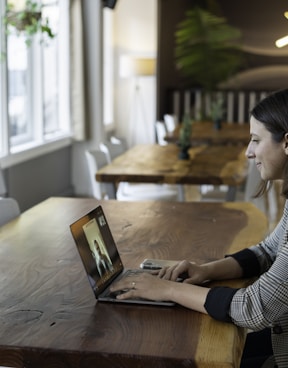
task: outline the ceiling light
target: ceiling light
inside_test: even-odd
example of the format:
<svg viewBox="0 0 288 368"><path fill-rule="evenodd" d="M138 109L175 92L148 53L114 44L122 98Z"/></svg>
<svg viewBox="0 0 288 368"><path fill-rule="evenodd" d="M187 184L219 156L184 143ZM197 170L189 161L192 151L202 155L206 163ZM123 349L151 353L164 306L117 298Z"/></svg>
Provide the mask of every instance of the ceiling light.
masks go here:
<svg viewBox="0 0 288 368"><path fill-rule="evenodd" d="M288 35L286 36L285 36L275 41L275 43L276 47L281 48L287 45L288 45ZM285 11L284 14L284 16L287 20L288 18L288 11Z"/></svg>
<svg viewBox="0 0 288 368"><path fill-rule="evenodd" d="M285 36L277 40L276 39L275 45L279 48L283 47L287 45L288 45L288 35L286 36Z"/></svg>

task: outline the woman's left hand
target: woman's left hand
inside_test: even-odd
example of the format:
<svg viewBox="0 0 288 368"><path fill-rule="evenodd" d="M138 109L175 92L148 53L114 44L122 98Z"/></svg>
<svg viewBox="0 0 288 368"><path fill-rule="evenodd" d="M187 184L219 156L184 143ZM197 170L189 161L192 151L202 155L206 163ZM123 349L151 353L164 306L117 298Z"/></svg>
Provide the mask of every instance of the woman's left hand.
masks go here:
<svg viewBox="0 0 288 368"><path fill-rule="evenodd" d="M123 293L117 295L117 299L141 298L158 301L171 301L172 288L176 283L172 281L162 279L148 272L142 272L130 275L129 275L116 282L111 286L110 290L112 293L123 290Z"/></svg>

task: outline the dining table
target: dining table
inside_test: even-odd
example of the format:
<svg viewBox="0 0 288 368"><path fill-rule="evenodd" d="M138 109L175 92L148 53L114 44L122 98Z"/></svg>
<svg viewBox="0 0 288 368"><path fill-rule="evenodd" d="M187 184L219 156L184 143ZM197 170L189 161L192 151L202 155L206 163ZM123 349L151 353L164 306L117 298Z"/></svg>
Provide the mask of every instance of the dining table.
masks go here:
<svg viewBox="0 0 288 368"><path fill-rule="evenodd" d="M198 121L192 123L191 134L190 141L192 146L195 146L203 144L216 145L240 145L244 146L248 145L250 138L250 124L242 122L244 123L221 122L221 129L217 129L212 121ZM179 140L179 135L181 127L181 123L176 126L173 132L168 132L164 138L168 143L177 143Z"/></svg>
<svg viewBox="0 0 288 368"><path fill-rule="evenodd" d="M267 219L252 203L236 202L208 203L204 202L122 202L114 200L97 200L93 198L79 198L51 197L20 214L20 216L0 228L0 252L1 256L0 281L0 365L5 367L24 368L133 368L176 368L180 367L203 368L238 368L247 331L232 324L217 321L209 316L178 305L170 307L146 305L103 303L95 299L70 230L70 224L101 204L104 211L124 266L130 268L139 268L140 263L146 258L178 260L186 259L200 263L216 260L260 241L267 233ZM250 283L249 279L212 282L208 286L223 285L242 288Z"/></svg>
<svg viewBox="0 0 288 368"><path fill-rule="evenodd" d="M189 148L189 159L179 159L179 147L175 144L160 145L158 144L140 144L134 146L114 159L111 163L103 167L96 172L95 180L105 183L111 198L116 198L117 186L120 181L136 183L154 183L177 184L179 192L179 201L185 201L184 185L201 185L205 184L210 185L225 185L229 186L226 197L227 202L235 200L237 188L241 187L245 182L248 171L248 161L245 155L246 148L239 145L235 145L227 147L222 145L201 145Z"/></svg>

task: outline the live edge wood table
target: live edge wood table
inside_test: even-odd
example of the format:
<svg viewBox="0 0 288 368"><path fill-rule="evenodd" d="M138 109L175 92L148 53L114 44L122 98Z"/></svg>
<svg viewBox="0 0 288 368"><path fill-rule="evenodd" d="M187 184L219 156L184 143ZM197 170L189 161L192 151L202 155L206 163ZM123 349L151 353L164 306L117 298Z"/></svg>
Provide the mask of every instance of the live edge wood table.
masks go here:
<svg viewBox="0 0 288 368"><path fill-rule="evenodd" d="M178 184L179 192L179 200L184 200L183 184L192 184L200 185L204 184L219 185L228 185L229 189L226 200L234 201L237 187L243 184L247 175L248 164L245 154L246 147L240 146L229 146L217 145L213 146L203 145L189 149L190 158L187 160L179 160L178 155L179 149L176 144L161 145L155 144L141 144L133 147L113 160L112 163L98 170L96 174L96 180L106 183L108 191L113 198L116 198L116 192L117 184L122 181L133 182ZM111 183L113 187L111 190Z"/></svg>
<svg viewBox="0 0 288 368"><path fill-rule="evenodd" d="M192 127L191 136L191 145L207 144L212 145L248 145L250 138L250 125L247 123L230 123L226 122L222 123L222 128L219 130L215 130L213 122L207 121L203 122L197 122L193 123ZM165 140L170 143L175 143L179 141L179 131L182 125L178 124L176 128L173 132L166 134Z"/></svg>
<svg viewBox="0 0 288 368"><path fill-rule="evenodd" d="M267 224L264 215L250 203L220 203L142 202L98 201L94 199L72 198L51 198L25 212L18 218L0 228L0 252L1 256L0 279L0 365L19 368L93 368L154 367L158 368L199 367L238 367L245 338L245 330L230 324L218 322L206 315L197 313L180 306L164 307L99 303L95 300L69 229L70 224L99 204L103 206L124 263L128 267L138 267L143 258L188 259L202 262L218 258L259 241L265 234ZM227 282L227 285L242 286L244 281Z"/></svg>

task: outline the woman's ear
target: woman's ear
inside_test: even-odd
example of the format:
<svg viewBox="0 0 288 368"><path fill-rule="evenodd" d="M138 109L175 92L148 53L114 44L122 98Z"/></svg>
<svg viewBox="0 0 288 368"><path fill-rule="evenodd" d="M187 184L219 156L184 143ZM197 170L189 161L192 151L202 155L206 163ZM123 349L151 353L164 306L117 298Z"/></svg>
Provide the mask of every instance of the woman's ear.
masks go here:
<svg viewBox="0 0 288 368"><path fill-rule="evenodd" d="M288 157L288 133L285 133L284 138L284 147L285 153Z"/></svg>

